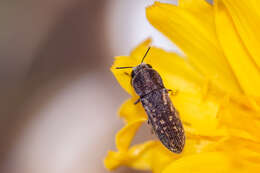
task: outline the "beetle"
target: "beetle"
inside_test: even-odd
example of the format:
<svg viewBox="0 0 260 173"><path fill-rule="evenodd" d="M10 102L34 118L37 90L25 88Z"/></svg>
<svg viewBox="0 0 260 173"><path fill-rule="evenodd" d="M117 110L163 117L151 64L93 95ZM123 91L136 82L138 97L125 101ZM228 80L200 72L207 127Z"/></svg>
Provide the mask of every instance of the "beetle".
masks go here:
<svg viewBox="0 0 260 173"><path fill-rule="evenodd" d="M142 59L141 63L134 67L115 67L118 69L132 68L131 77L131 83L137 95L140 97L135 103L141 102L143 107L145 111L148 116L148 124L151 125L154 132L165 147L171 151L175 153L181 153L184 147L185 143L185 136L184 129L177 110L176 110L171 101L169 95L170 90L165 88L163 81L161 77L157 71L149 64L143 62L146 56L150 49L149 47Z"/></svg>

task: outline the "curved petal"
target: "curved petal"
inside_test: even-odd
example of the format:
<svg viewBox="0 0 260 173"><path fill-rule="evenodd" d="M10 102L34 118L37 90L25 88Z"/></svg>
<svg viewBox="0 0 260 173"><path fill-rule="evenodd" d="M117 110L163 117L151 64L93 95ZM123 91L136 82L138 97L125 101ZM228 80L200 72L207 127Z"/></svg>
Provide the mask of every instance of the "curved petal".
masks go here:
<svg viewBox="0 0 260 173"><path fill-rule="evenodd" d="M179 156L167 150L160 142L156 141L154 141L154 144L149 148L140 152L139 152L138 156L134 158L130 161L127 164L127 166L137 169L142 170L152 170L152 172L156 173L160 173L163 168L173 160L179 157ZM142 146L142 144L135 146L129 150L129 154L132 153L136 153L137 148L140 146Z"/></svg>
<svg viewBox="0 0 260 173"><path fill-rule="evenodd" d="M260 49L259 51L260 43L260 35L259 31L260 25L260 15L259 11L260 5L260 1L252 0L223 0L224 3L230 15L239 34L245 45L247 50L259 68L260 66Z"/></svg>
<svg viewBox="0 0 260 173"><path fill-rule="evenodd" d="M138 119L128 124L119 131L116 136L116 146L119 151L127 151L132 141L132 140L140 126L143 125L141 124L147 120L145 119Z"/></svg>
<svg viewBox="0 0 260 173"><path fill-rule="evenodd" d="M109 151L105 159L104 160L104 164L107 169L112 170L113 170L120 166L125 165L125 166L129 164L130 163L135 164L135 160L146 152L150 150L151 148L157 144L157 142L153 141L148 141L148 142L141 144L133 146L131 149L126 152L117 152ZM146 170L151 169L149 163L143 162L137 166L137 165L135 166L142 170Z"/></svg>
<svg viewBox="0 0 260 173"><path fill-rule="evenodd" d="M109 170L113 170L117 168L122 164L122 160L124 160L125 156L121 153L112 151L108 151L108 153L104 160L104 164L107 169Z"/></svg>
<svg viewBox="0 0 260 173"><path fill-rule="evenodd" d="M173 162L165 169L164 169L163 173L171 173L175 172L186 173L209 173L207 172L216 173L229 173L232 171L230 162L226 156L218 152L207 152L209 153L204 153L187 156L177 160Z"/></svg>
<svg viewBox="0 0 260 173"><path fill-rule="evenodd" d="M146 119L147 119L147 116L141 104L140 103L136 104L133 103L138 99L136 98L131 98L124 102L119 111L119 115L128 123L136 120L141 118Z"/></svg>
<svg viewBox="0 0 260 173"><path fill-rule="evenodd" d="M233 74L228 63L225 58L217 40L214 24L213 11L213 7L206 3L200 5L204 6L199 13L194 11L168 4L164 4L156 2L155 4L149 7L146 11L147 17L150 23L156 28L163 33L181 48L187 55L192 64L207 78L213 81L218 87L231 93L240 93L241 91L236 79Z"/></svg>
<svg viewBox="0 0 260 173"><path fill-rule="evenodd" d="M137 62L132 58L125 56L119 56L121 57L116 57L113 66L112 65L111 70L121 87L127 92L134 97L135 93L131 85L131 76L130 76L132 69L116 69L116 67L122 67L131 66L135 66Z"/></svg>
<svg viewBox="0 0 260 173"><path fill-rule="evenodd" d="M256 96L260 96L260 74L258 69L245 48L237 32L234 27L233 23L228 13L226 8L221 0L216 0L214 5L215 9L215 14L216 28L219 40L222 47L231 67L235 74L239 82L242 89L247 95Z"/></svg>

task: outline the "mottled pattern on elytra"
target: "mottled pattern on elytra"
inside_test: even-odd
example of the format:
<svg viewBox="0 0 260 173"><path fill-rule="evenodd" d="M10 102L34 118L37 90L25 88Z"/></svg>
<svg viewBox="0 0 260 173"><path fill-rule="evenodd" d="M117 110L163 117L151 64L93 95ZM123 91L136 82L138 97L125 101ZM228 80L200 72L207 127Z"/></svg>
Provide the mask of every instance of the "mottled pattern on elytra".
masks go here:
<svg viewBox="0 0 260 173"><path fill-rule="evenodd" d="M180 119L179 118L178 113L174 107L169 97L167 89L166 90L164 86L161 78L159 74L153 69L147 66L147 64L141 64L135 68L132 73L134 74L132 80L132 84L136 92L140 96L140 100L145 110L148 115L148 120L152 127L155 133L163 144L165 146L171 151L177 153L182 152L185 142L185 136L183 127Z"/></svg>
<svg viewBox="0 0 260 173"><path fill-rule="evenodd" d="M152 126L155 133L164 145L170 150L177 153L180 153L183 149L185 142L185 137L183 127L177 112L173 106L169 98L168 93L166 89L159 89L161 90L156 90L148 94L142 98L141 97L141 102L145 110L148 115L149 121Z"/></svg>

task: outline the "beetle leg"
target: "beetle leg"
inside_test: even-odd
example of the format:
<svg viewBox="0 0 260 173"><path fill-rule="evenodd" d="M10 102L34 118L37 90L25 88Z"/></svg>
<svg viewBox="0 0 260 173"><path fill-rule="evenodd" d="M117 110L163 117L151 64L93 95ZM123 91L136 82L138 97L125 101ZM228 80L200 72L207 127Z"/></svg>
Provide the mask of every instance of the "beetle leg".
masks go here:
<svg viewBox="0 0 260 173"><path fill-rule="evenodd" d="M124 73L125 75L131 78L131 75L129 73L125 72ZM132 87L132 80L130 80L130 83Z"/></svg>
<svg viewBox="0 0 260 173"><path fill-rule="evenodd" d="M140 97L138 100L134 102L135 105L139 103L140 101Z"/></svg>
<svg viewBox="0 0 260 173"><path fill-rule="evenodd" d="M130 74L126 72L124 72L124 74L130 77Z"/></svg>
<svg viewBox="0 0 260 173"><path fill-rule="evenodd" d="M175 96L178 92L178 90L167 89L168 93L169 91L171 95Z"/></svg>

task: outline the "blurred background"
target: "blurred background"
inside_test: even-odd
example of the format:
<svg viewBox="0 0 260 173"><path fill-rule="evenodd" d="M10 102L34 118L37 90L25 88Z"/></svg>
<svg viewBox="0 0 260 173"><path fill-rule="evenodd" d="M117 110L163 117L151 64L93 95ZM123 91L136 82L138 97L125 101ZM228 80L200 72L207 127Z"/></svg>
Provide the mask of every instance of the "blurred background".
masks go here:
<svg viewBox="0 0 260 173"><path fill-rule="evenodd" d="M42 1L37 0L2 0L0 4L0 118L0 172L7 173L84 173L88 172L103 173L108 172L103 165L103 159L109 149L115 149L114 138L116 132L124 125L117 115L118 109L124 100L130 97L117 83L109 69L113 62L113 57L117 55L128 55L133 48L148 37L153 38L153 45L172 51L178 51L178 49L150 25L145 17L145 7L153 3L153 0L49 0ZM121 168L115 172L135 172L126 168ZM176 0L161 0L165 2L176 4Z"/></svg>

